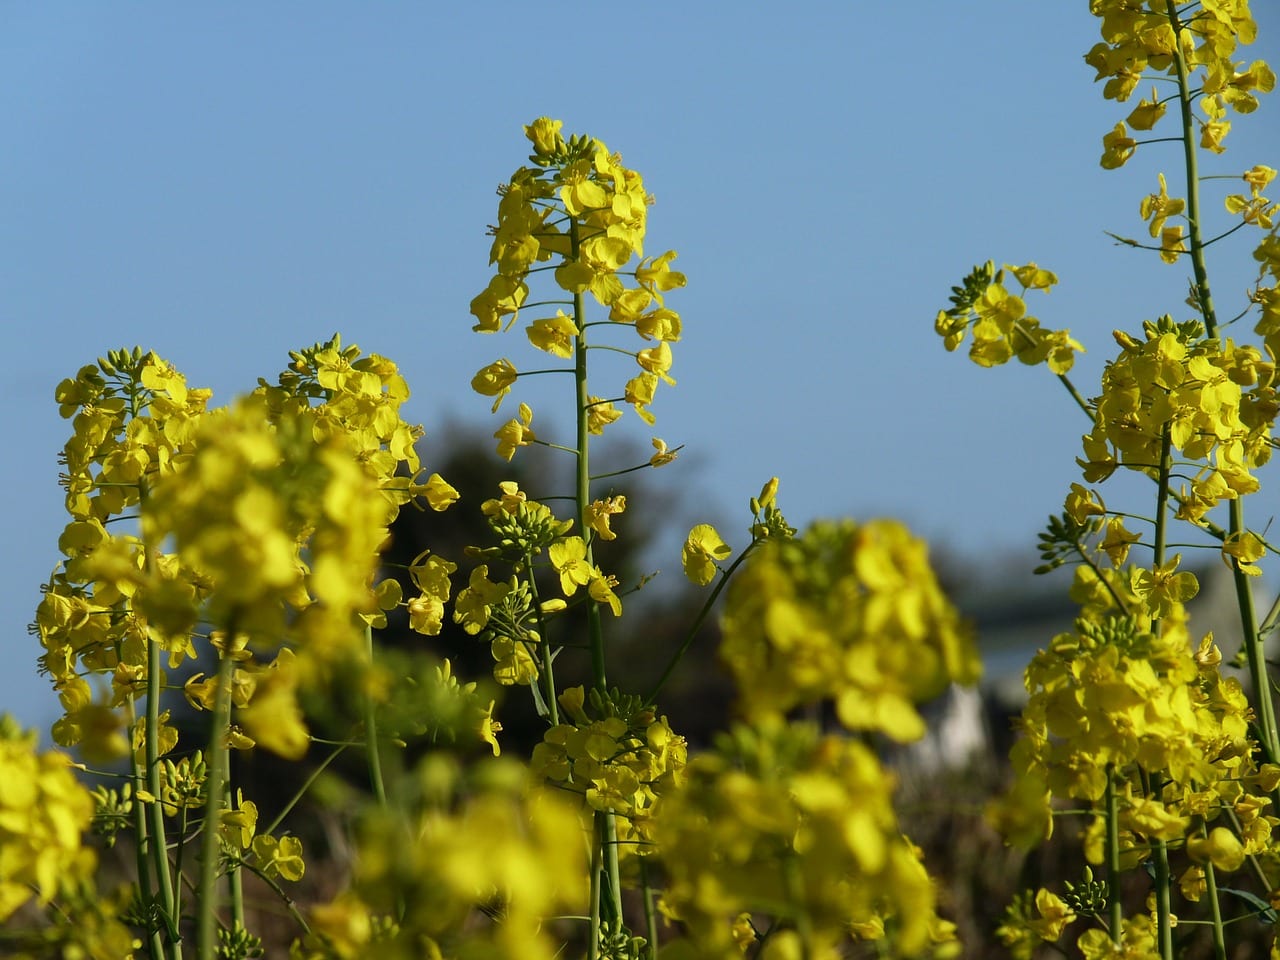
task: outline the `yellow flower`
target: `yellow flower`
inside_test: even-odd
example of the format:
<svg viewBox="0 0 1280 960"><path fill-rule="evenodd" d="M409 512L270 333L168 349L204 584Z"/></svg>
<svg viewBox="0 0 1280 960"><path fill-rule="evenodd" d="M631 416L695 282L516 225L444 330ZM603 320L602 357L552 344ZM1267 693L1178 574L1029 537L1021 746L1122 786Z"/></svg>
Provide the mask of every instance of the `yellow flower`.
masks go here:
<svg viewBox="0 0 1280 960"><path fill-rule="evenodd" d="M501 321L504 316L511 315L513 323L518 310L528 296L528 288L522 281L515 278L498 275L491 279L485 290L471 301L470 311L479 321L472 329L477 332L494 333L501 329Z"/></svg>
<svg viewBox="0 0 1280 960"><path fill-rule="evenodd" d="M616 538L616 534L610 529L610 517L625 512L626 504L626 495L618 495L603 499L597 500L588 505L585 512L585 518L587 525L594 529L599 537L603 540L612 540Z"/></svg>
<svg viewBox="0 0 1280 960"><path fill-rule="evenodd" d="M300 759L306 752L311 740L296 695L298 677L293 652L286 648L280 652L270 669L264 672L250 704L239 712L239 721L249 736L262 746L288 759Z"/></svg>
<svg viewBox="0 0 1280 960"><path fill-rule="evenodd" d="M660 467L670 463L676 459L677 454L681 447L674 448L669 450L666 443L660 438L655 438L652 438L652 444L656 452L650 457L650 465L654 467Z"/></svg>
<svg viewBox="0 0 1280 960"><path fill-rule="evenodd" d="M667 374L672 364L672 354L669 344L665 341L660 341L656 346L639 351L636 356L638 364L646 371L659 377L669 385L674 385L676 381Z"/></svg>
<svg viewBox="0 0 1280 960"><path fill-rule="evenodd" d="M1060 938L1064 929L1076 919L1076 914L1059 896L1043 888L1036 892L1034 903L1040 917L1029 922L1028 926L1044 941L1055 942Z"/></svg>
<svg viewBox="0 0 1280 960"><path fill-rule="evenodd" d="M268 877L279 876L283 879L295 882L301 880L305 871L305 864L302 857L302 843L296 836L286 836L278 839L269 835L259 835L252 840L252 851L264 875Z"/></svg>
<svg viewBox="0 0 1280 960"><path fill-rule="evenodd" d="M615 617L620 616L622 611L621 602L612 588L618 583L612 576L593 577L588 586L588 592L592 599L609 607Z"/></svg>
<svg viewBox="0 0 1280 960"><path fill-rule="evenodd" d="M1130 546L1140 540L1140 535L1128 532L1121 518L1115 517L1107 522L1105 538L1100 545L1101 549L1106 552L1113 566L1118 567L1122 566L1127 558Z"/></svg>
<svg viewBox="0 0 1280 960"><path fill-rule="evenodd" d="M1202 864L1210 862L1219 870L1230 872L1237 870L1242 864L1245 858L1245 850L1239 839L1226 827L1214 827L1206 837L1189 837L1186 842L1186 850L1188 855L1195 863Z"/></svg>
<svg viewBox="0 0 1280 960"><path fill-rule="evenodd" d="M35 893L40 904L47 904L56 894L91 876L95 865L93 852L81 846L83 832L88 828L95 808L90 794L76 778L69 758L61 752L36 752L36 734L20 732L10 715L0 715L0 902L0 921L6 920Z"/></svg>
<svg viewBox="0 0 1280 960"><path fill-rule="evenodd" d="M508 461L512 459L515 451L518 447L528 445L537 440L536 434L531 428L531 422L533 415L531 408L525 403L521 403L519 410L519 419L510 420L495 432L494 436L499 442L497 448L498 454Z"/></svg>
<svg viewBox="0 0 1280 960"><path fill-rule="evenodd" d="M1137 142L1128 136L1125 124L1121 122L1116 124L1112 131L1103 137L1104 152L1099 164L1105 169L1114 169L1123 165L1133 154L1136 149Z"/></svg>
<svg viewBox="0 0 1280 960"><path fill-rule="evenodd" d="M564 537L549 546L548 554L553 566L559 573L562 590L566 596L572 596L580 586L586 586L594 578L600 576L594 566L586 561L587 549L585 541L580 537Z"/></svg>
<svg viewBox="0 0 1280 960"><path fill-rule="evenodd" d="M573 320L561 311L557 311L556 317L534 320L526 330L528 338L535 347L555 356L568 359L572 357L577 330Z"/></svg>
<svg viewBox="0 0 1280 960"><path fill-rule="evenodd" d="M588 432L594 435L602 435L604 427L619 419L623 414L612 403L597 396L589 396L587 414Z"/></svg>
<svg viewBox="0 0 1280 960"><path fill-rule="evenodd" d="M1161 231L1160 237L1161 243L1160 257L1163 262L1170 263L1176 263L1180 255L1188 251L1183 240L1183 228L1180 224L1170 227L1164 227Z"/></svg>
<svg viewBox="0 0 1280 960"><path fill-rule="evenodd" d="M500 756L500 747L495 735L502 730L502 724L493 719L492 715L495 704L491 699L480 720L480 735L482 740L491 745L494 757Z"/></svg>
<svg viewBox="0 0 1280 960"><path fill-rule="evenodd" d="M1222 548L1223 561L1230 567L1237 566L1243 572L1251 576L1259 576L1261 571L1256 564L1265 554L1266 548L1261 538L1251 531L1242 531L1227 537Z"/></svg>
<svg viewBox="0 0 1280 960"><path fill-rule="evenodd" d="M1257 198L1262 190L1264 190L1277 175L1277 170L1263 165L1255 165L1243 174L1242 179L1249 185L1252 197Z"/></svg>
<svg viewBox="0 0 1280 960"><path fill-rule="evenodd" d="M432 473L429 477L423 492L432 510L438 512L442 512L459 499L461 494L437 473Z"/></svg>
<svg viewBox="0 0 1280 960"><path fill-rule="evenodd" d="M1150 220L1149 229L1150 236L1154 238L1159 235L1167 218L1182 214L1185 207L1185 200L1168 197L1166 180L1164 174L1160 172L1158 179L1160 188L1158 193L1149 195L1142 200L1140 207L1140 214L1144 220Z"/></svg>
<svg viewBox="0 0 1280 960"><path fill-rule="evenodd" d="M1131 588L1140 599L1146 602L1151 617L1162 619L1173 611L1176 604L1184 603L1194 597L1198 591L1198 582L1194 574L1185 571L1176 573L1181 557L1179 553L1170 561L1151 570L1136 569L1131 572Z"/></svg>
<svg viewBox="0 0 1280 960"><path fill-rule="evenodd" d="M717 569L716 562L727 559L733 550L726 544L713 526L709 524L699 524L692 528L682 550L682 560L684 571L689 580L700 586L706 586L714 577Z"/></svg>
<svg viewBox="0 0 1280 960"><path fill-rule="evenodd" d="M1066 514L1078 525L1084 525L1090 516L1106 516L1106 510L1105 505L1095 491L1073 482L1069 493L1066 498L1064 506Z"/></svg>
<svg viewBox="0 0 1280 960"><path fill-rule="evenodd" d="M564 139L560 132L564 122L546 117L540 117L531 124L524 127L524 132L533 145L535 154L540 157L547 157L561 153L567 148Z"/></svg>
<svg viewBox="0 0 1280 960"><path fill-rule="evenodd" d="M1166 111L1166 105L1159 100L1158 91L1153 87L1151 100L1143 99L1127 118L1128 125L1135 130L1148 131L1161 119Z"/></svg>
<svg viewBox="0 0 1280 960"><path fill-rule="evenodd" d="M1225 147L1221 144L1231 127L1230 121L1216 120L1202 123L1200 146L1218 154L1225 152Z"/></svg>
<svg viewBox="0 0 1280 960"><path fill-rule="evenodd" d="M496 412L505 396L518 377L518 372L508 359L503 358L486 366L476 373L471 382L472 389L482 395L496 397L491 412Z"/></svg>
<svg viewBox="0 0 1280 960"><path fill-rule="evenodd" d="M684 273L669 270L670 262L677 258L676 251L670 250L658 257L642 260L636 270L636 278L641 286L652 292L665 291L685 286L686 280Z"/></svg>

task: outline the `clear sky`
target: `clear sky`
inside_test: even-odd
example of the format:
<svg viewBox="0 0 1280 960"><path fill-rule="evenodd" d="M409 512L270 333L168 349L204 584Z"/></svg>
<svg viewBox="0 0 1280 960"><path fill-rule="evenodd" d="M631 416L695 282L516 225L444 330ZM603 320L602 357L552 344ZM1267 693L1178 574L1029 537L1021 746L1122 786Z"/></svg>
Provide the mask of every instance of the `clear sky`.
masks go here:
<svg viewBox="0 0 1280 960"><path fill-rule="evenodd" d="M943 349L931 325L951 286L976 262L1037 262L1059 273L1061 287L1030 302L1047 327L1068 327L1089 348L1074 376L1087 396L1114 347L1109 331L1170 311L1185 320L1186 269L1113 245L1103 231L1142 236L1138 205L1162 168L1179 194L1177 145L1146 145L1123 171L1100 170L1101 136L1133 107L1104 101L1082 57L1098 36L1085 1L651 3L628 6L591 3L232 3L208 5L0 2L0 315L10 359L0 385L7 536L0 557L0 707L43 727L57 708L34 664L39 644L26 633L64 521L56 458L69 430L52 399L55 384L110 348L139 344L164 356L222 403L285 366L288 351L342 332L345 339L397 360L415 393L405 415L435 433L447 419L467 419L489 434L498 425L468 385L475 370L502 355L529 366L534 355L516 332L499 339L472 334L468 303L488 280L486 225L495 221L495 189L527 156L521 126L544 114L603 140L643 175L658 204L650 210L648 253L674 248L690 284L670 297L686 333L674 351L678 387L659 393L653 432L629 415L626 427L642 445L655 433L688 452L675 466L717 515L739 517L764 480L778 474L788 517L898 515L929 538L975 559L1031 543L1071 481L1084 419L1044 367L982 370ZM1280 167L1280 106L1273 95L1253 117L1241 119L1207 172L1237 174L1257 162ZM1248 239L1218 246L1210 264L1221 312L1233 315L1251 278ZM1261 38L1244 56L1280 62L1280 3L1254 3Z"/></svg>

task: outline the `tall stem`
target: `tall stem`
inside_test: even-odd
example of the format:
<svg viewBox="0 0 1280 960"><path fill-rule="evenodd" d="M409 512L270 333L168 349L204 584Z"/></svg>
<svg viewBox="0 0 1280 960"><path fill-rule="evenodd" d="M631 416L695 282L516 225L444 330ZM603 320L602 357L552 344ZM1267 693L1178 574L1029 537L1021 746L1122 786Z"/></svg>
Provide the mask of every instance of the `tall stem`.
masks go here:
<svg viewBox="0 0 1280 960"><path fill-rule="evenodd" d="M1173 960L1171 898L1171 879L1166 840L1157 840L1154 846L1155 858L1155 882L1158 946L1163 960ZM1167 423L1162 431L1157 495L1153 566L1157 569L1164 564L1167 540L1169 486L1172 467L1172 444L1170 427ZM1149 785L1152 798L1158 800L1161 792L1161 775L1151 774ZM1153 617L1152 624L1153 633L1157 630L1157 621Z"/></svg>
<svg viewBox="0 0 1280 960"><path fill-rule="evenodd" d="M586 511L591 500L589 453L590 436L588 419L590 406L587 370L586 310L583 294L577 291L574 295L576 416L577 449L575 494L576 524L586 544L585 563L594 565L592 542L587 536ZM598 909L593 903L593 938L598 938L599 929L597 917L601 915L613 927L622 919L621 888L615 815L611 812L596 812L597 827L596 834L603 858L602 870L608 890L601 891L599 885L592 886L600 900ZM594 687L602 694L607 690L604 641L600 610L597 603L589 602L586 609L588 634ZM576 219L570 217L571 259L578 260L580 245L580 227Z"/></svg>
<svg viewBox="0 0 1280 960"><path fill-rule="evenodd" d="M367 760L371 788L380 807L386 808L387 799L381 763L376 721L376 706L371 695L366 693L364 699L364 720ZM365 626L367 666L372 667L374 653L371 626Z"/></svg>
<svg viewBox="0 0 1280 960"><path fill-rule="evenodd" d="M1215 869L1212 863L1207 863L1204 868L1206 883L1206 898L1210 904L1214 946L1215 960L1226 960L1225 934L1218 894Z"/></svg>
<svg viewBox="0 0 1280 960"><path fill-rule="evenodd" d="M1115 785L1115 768L1108 764L1105 795L1106 813L1106 837L1105 850L1107 865L1108 906L1110 933L1113 944L1120 945L1122 938L1123 913L1120 874L1119 821L1117 799Z"/></svg>
<svg viewBox="0 0 1280 960"><path fill-rule="evenodd" d="M180 906L176 887L172 880L167 850L167 838L163 807L158 798L163 795L159 759L161 671L161 649L157 640L148 638L148 653L147 698L145 720L145 746L147 789L158 801L147 804L149 835L153 863L165 914L170 919L171 955L177 957L182 954L175 935Z"/></svg>
<svg viewBox="0 0 1280 960"><path fill-rule="evenodd" d="M542 640L539 646L539 666L540 680L544 687L544 697L548 711L548 718L551 725L556 727L560 723L553 657L548 640L549 634L542 619L541 604L535 577L533 575L533 556L531 552L526 552L524 560L525 568L528 574L528 582L532 596L533 606L536 611Z"/></svg>
<svg viewBox="0 0 1280 960"><path fill-rule="evenodd" d="M135 757L132 761L134 801L131 810L136 839L135 848L139 895L143 903L152 904L155 896L151 872L151 849L153 842L148 830L148 815L144 804L137 800L137 793L145 784L146 772L143 765ZM159 926L153 925L149 927L148 937L152 956L159 958L166 956L165 945ZM130 697L128 704L130 719L130 730L134 729L137 719L134 699Z"/></svg>
<svg viewBox="0 0 1280 960"><path fill-rule="evenodd" d="M199 883L197 901L197 947L199 960L215 960L217 953L217 885L220 856L220 825L228 779L228 754L226 738L230 715L232 681L235 661L228 655L223 655L219 665L216 694L207 752L208 770ZM227 625L228 637L233 639L235 626L234 619Z"/></svg>
<svg viewBox="0 0 1280 960"><path fill-rule="evenodd" d="M150 852L155 882L169 941L169 955L176 960L182 956L181 938L178 926L180 915L179 893L174 884L168 858L167 833L162 805L157 800L163 795L159 763L160 721L160 704L162 689L162 652L159 642L149 635L147 641L146 709L144 723L144 744L146 789L156 800L146 806L147 832L139 835L139 843L146 843ZM135 419L142 413L142 402L136 381L130 391L130 415ZM144 477L137 484L140 511L145 508L149 497L149 485ZM153 563L152 546L146 545L143 560L147 568Z"/></svg>

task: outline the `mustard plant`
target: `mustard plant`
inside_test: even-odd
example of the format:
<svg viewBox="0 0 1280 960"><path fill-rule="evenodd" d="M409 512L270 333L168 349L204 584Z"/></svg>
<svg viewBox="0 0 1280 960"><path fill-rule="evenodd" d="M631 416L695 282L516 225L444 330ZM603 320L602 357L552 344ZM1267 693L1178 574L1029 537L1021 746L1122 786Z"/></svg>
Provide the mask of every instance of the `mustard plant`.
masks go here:
<svg viewBox="0 0 1280 960"><path fill-rule="evenodd" d="M1092 1L1089 9L1100 20L1101 40L1085 56L1107 98L1123 104L1150 86L1150 93L1103 137L1102 167L1119 169L1139 150L1173 150L1176 173L1158 175L1158 188L1137 205L1149 239L1111 235L1124 245L1190 271L1189 296L1165 313L1113 334L1119 350L1104 368L1099 395L1088 400L1067 377L1076 344L1065 331L1046 331L1026 313L1025 292L1049 289L1058 278L1034 264L997 270L990 261L968 274L934 322L949 351L972 334L971 359L986 367L1017 358L1050 366L1089 421L1078 462L1082 474L1040 540L1044 571L1075 564L1072 598L1081 606L1074 630L1048 641L1024 674L1028 696L1012 758L1017 781L1008 796L992 807L992 818L1017 842L1033 845L1049 836L1058 814L1082 813L1089 819L1082 840L1089 863L1102 868L1106 880L1029 892L1011 905L999 935L1018 958L1071 935L1083 956L1174 957L1176 931L1209 926L1216 956L1226 957L1228 928L1245 917L1273 926L1278 861L1273 839L1280 755L1271 678L1262 645L1275 628L1280 599L1259 619L1253 587L1273 544L1244 518L1244 499L1260 490L1259 472L1275 450L1276 360L1280 344L1280 242L1273 221L1278 208L1264 194L1276 170L1258 163L1239 173L1201 173L1204 161L1217 168L1234 117L1249 117L1276 83L1272 69L1258 59L1246 65L1239 51L1257 35L1247 2ZM1247 667L1246 684L1228 673L1214 635L1195 633L1184 608L1200 586L1175 549L1171 521L1183 524L1181 550L1197 550L1225 564L1234 583L1242 641L1232 664ZM1241 230L1253 232L1258 278L1238 312L1223 321L1211 295L1207 250ZM1142 474L1154 485L1150 509L1109 506L1098 486L1121 471ZM1148 913L1126 914L1120 875L1142 867L1150 878ZM1215 235L1205 194L1217 191L1227 222ZM1254 344L1229 327L1251 321ZM1004 283L1011 275L1023 290L1011 294ZM1163 122L1170 135L1144 137ZM1169 182L1181 182L1183 196L1170 196Z"/></svg>

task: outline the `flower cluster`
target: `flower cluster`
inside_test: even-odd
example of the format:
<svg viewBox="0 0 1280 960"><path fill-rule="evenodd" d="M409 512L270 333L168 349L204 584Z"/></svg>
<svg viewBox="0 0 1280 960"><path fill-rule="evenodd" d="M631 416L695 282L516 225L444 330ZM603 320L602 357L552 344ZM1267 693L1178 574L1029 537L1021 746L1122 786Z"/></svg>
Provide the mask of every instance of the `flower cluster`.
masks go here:
<svg viewBox="0 0 1280 960"><path fill-rule="evenodd" d="M806 930L808 956L831 957L851 932L858 938L879 940L891 933L894 955L916 955L954 939L949 924L935 916L933 886L914 848L900 833L891 801L893 782L870 749L846 737L820 735L814 727L771 718L722 736L714 750L693 758L686 771L687 784L667 801L655 832L669 881L663 896L663 912L684 922L700 957L735 958L756 937L765 939L766 956L800 956L798 930Z"/></svg>
<svg viewBox="0 0 1280 960"><path fill-rule="evenodd" d="M1219 674L1221 657L1209 636L1191 651L1181 604L1171 604L1155 633L1150 619L1093 613L1077 622L1076 632L1059 635L1033 659L1025 675L1030 697L1019 725L1023 735L1012 754L1017 771L1042 783L1053 796L1097 802L1107 790L1109 769L1128 779L1121 789L1120 824L1132 850L1154 839L1177 840L1230 809L1237 817L1246 807L1255 811L1244 820L1258 822L1264 844L1271 829L1258 813L1270 802L1256 785L1259 773L1248 728L1251 710L1239 681ZM1163 776L1165 787L1151 796L1142 785ZM1081 579L1095 576L1081 567Z"/></svg>
<svg viewBox="0 0 1280 960"><path fill-rule="evenodd" d="M1228 108L1239 114L1249 114L1258 108L1257 94L1273 90L1276 76L1264 61L1255 61L1245 70L1239 70L1235 56L1239 45L1252 43L1257 31L1246 0L1217 0L1192 15L1159 2L1145 5L1124 0L1091 0L1091 11L1100 18L1101 40L1085 56L1085 61L1097 71L1095 80L1106 80L1102 95L1118 102L1127 102L1146 75L1166 78L1202 72L1198 104L1203 116L1197 119L1201 147L1220 154L1231 123L1225 119ZM1165 114L1167 105L1153 86L1150 99L1144 99L1104 139L1103 168L1112 169L1123 165L1133 154L1138 144L1128 132L1152 130Z"/></svg>
<svg viewBox="0 0 1280 960"><path fill-rule="evenodd" d="M356 871L349 889L311 911L309 935L294 945L291 955L296 960L352 960L375 954L393 960L424 957L479 956L517 960L554 960L558 945L547 917L560 913L583 915L587 892L584 846L585 827L575 807L554 791L530 789L525 771L516 764L498 759L470 784L458 783L456 773L443 759L428 759L416 775L421 795L417 811L396 815L381 810L366 817L358 829Z"/></svg>
<svg viewBox="0 0 1280 960"><path fill-rule="evenodd" d="M1204 327L1196 321L1178 324L1167 317L1144 323L1144 341L1116 332L1122 353L1106 367L1102 382L1103 393L1097 403L1094 428L1084 439L1084 456L1080 461L1087 482L1104 481L1120 464L1154 474L1161 461L1166 436L1173 453L1182 457L1174 466L1195 471L1181 489L1179 518L1198 522L1219 502L1255 491L1259 484L1252 471L1269 459L1273 448L1272 425L1280 406L1275 387L1275 362L1264 358L1256 347L1203 338Z"/></svg>
<svg viewBox="0 0 1280 960"><path fill-rule="evenodd" d="M531 773L552 783L583 794L587 805L594 810L614 812L619 818L618 839L623 854L651 852L654 830L663 801L682 787L687 752L684 738L674 733L665 719L633 697L605 697L593 689L588 696L580 686L567 689L559 696L559 703L572 722L559 724L548 729L532 754ZM587 710L588 702L599 716L594 718Z"/></svg>
<svg viewBox="0 0 1280 960"><path fill-rule="evenodd" d="M1017 267L1006 265L998 272L990 261L973 269L960 286L953 288L950 307L937 313L934 330L941 336L948 351L955 351L971 328L973 340L968 356L977 364L986 367L1004 364L1015 356L1026 365L1045 363L1054 373L1064 374L1073 366L1075 354L1084 348L1071 337L1069 330L1050 330L1041 327L1038 319L1028 314L1023 294L1030 290L1048 291L1058 280L1054 274L1032 263ZM1005 271L1010 272L1022 288L1020 293L1011 293L1005 285Z"/></svg>
<svg viewBox="0 0 1280 960"><path fill-rule="evenodd" d="M402 601L397 593L371 589L377 553L400 506L423 497L435 509L445 509L458 495L436 474L422 482L415 444L422 430L403 423L397 410L409 392L390 360L342 347L338 337L298 353L276 387L264 384L233 408L207 410L209 391L190 389L175 368L152 353L117 351L60 384L56 392L62 415L73 418L74 434L64 449L68 511L73 515L58 543L66 559L51 579L34 625L46 650L42 663L52 675L66 711L54 730L59 744L80 746L86 757L102 763L128 750L127 720L119 710L148 689L150 644L168 652L170 669L195 656L208 624L223 628L212 644L237 661L233 684L243 723L274 749L296 756L308 742L294 703L294 688L318 667L354 654L365 623L385 623L383 610ZM195 676L187 690L192 703L209 707L217 682ZM447 599L448 578L420 578L426 600ZM251 654L271 654L283 645L296 646L303 658L280 657L268 665L255 662ZM84 671L110 677L111 694L95 698ZM108 531L106 523L137 518L138 534ZM161 754L176 744L176 734L163 726ZM232 743L247 747L254 738L241 736Z"/></svg>
<svg viewBox="0 0 1280 960"><path fill-rule="evenodd" d="M94 807L90 794L76 778L67 755L56 751L36 752L36 733L20 731L8 714L0 716L0 820L0 921L6 920L35 894L42 905L93 876L97 861L91 849L82 845L82 835L89 826Z"/></svg>
<svg viewBox="0 0 1280 960"><path fill-rule="evenodd" d="M589 410L591 432L599 433L619 416L614 400L627 401L649 425L655 421L649 407L661 382L671 384L672 344L681 338L681 317L665 305L664 294L685 284L684 275L670 268L676 252L645 258L644 241L649 198L639 173L622 165L620 157L594 138L574 136L567 141L560 133L562 122L541 117L525 129L534 149L530 166L520 167L503 187L489 260L497 269L485 290L471 302L478 332L494 333L514 323L529 294L527 279L535 264L555 260L554 279L573 315L559 308L554 315L531 320L524 330L531 345L559 359L572 359L588 348L581 299L588 291L613 323L631 325L642 339L654 344L631 353L640 370L626 382L621 397L606 399L594 396L580 400ZM521 373L505 357L479 371L471 384L479 394L495 397L494 411ZM537 440L531 428L532 410L522 404L521 415L498 430L499 452L509 460L517 447Z"/></svg>
<svg viewBox="0 0 1280 960"><path fill-rule="evenodd" d="M730 584L723 617L721 654L738 684L742 709L753 716L832 699L841 722L849 729L879 731L902 742L922 736L925 724L913 704L938 695L951 682L973 683L980 668L973 637L939 587L923 544L896 521L878 520L863 524L820 522L796 539L768 539Z"/></svg>

